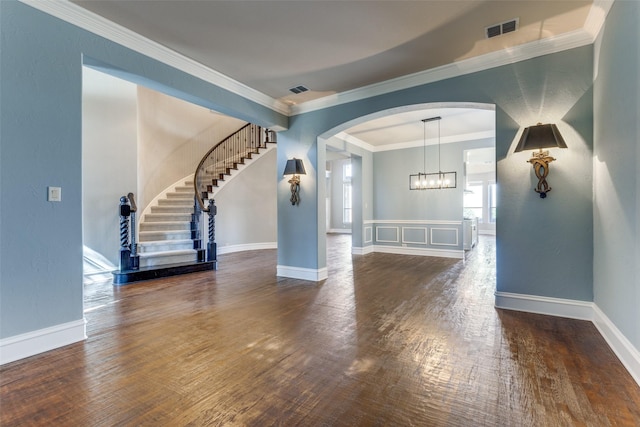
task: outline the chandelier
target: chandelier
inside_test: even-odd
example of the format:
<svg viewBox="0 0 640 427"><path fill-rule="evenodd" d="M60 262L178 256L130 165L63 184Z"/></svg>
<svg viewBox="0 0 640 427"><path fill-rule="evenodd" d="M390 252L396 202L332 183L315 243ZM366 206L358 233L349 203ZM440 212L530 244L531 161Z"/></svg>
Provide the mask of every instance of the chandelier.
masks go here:
<svg viewBox="0 0 640 427"><path fill-rule="evenodd" d="M441 139L440 130L440 124L441 116L429 118L422 120L423 124L423 171L416 174L410 174L410 190L420 190L439 189L456 188L457 182L457 172L442 172L440 166ZM438 123L438 172L426 173L426 128L427 122L431 122L436 120Z"/></svg>

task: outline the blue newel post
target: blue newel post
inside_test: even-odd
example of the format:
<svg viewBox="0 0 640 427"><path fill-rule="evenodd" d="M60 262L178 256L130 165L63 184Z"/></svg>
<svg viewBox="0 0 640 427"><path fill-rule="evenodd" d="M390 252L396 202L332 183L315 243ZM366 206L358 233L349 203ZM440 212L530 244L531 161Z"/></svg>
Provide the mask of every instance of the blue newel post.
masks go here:
<svg viewBox="0 0 640 427"><path fill-rule="evenodd" d="M209 199L208 204L208 233L207 256L207 261L217 261L217 246L215 242L215 217L217 210L215 203L213 199Z"/></svg>

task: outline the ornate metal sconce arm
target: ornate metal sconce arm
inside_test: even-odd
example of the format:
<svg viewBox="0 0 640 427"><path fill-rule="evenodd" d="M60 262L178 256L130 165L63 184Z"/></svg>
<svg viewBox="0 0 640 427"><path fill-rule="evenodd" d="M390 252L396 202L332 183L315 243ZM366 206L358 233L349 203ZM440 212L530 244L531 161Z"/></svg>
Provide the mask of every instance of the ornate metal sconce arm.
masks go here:
<svg viewBox="0 0 640 427"><path fill-rule="evenodd" d="M288 181L290 185L291 194L290 201L292 205L298 205L300 201L299 194L299 189L300 177L297 175L293 175L291 179L289 180Z"/></svg>
<svg viewBox="0 0 640 427"><path fill-rule="evenodd" d="M534 152L528 162L532 164L537 178L538 178L538 183L535 190L540 196L540 198L546 198L546 193L552 190L546 180L549 173L549 164L556 159L550 156L548 151L541 151L539 152Z"/></svg>

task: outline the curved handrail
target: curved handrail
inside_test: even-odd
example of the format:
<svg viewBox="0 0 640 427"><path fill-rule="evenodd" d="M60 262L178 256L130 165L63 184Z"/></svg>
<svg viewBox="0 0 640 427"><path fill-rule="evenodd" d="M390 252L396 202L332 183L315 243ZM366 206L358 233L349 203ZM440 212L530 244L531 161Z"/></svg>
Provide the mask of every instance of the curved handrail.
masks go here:
<svg viewBox="0 0 640 427"><path fill-rule="evenodd" d="M137 211L137 205L135 202L135 200L134 193L130 192L127 197L129 201L131 207L130 211L135 212Z"/></svg>
<svg viewBox="0 0 640 427"><path fill-rule="evenodd" d="M208 190L206 186L213 185L213 180L223 179L223 175L228 175L231 169L236 169L238 164L243 164L245 159L251 157L251 154L258 154L260 148L265 148L269 140L270 131L254 124L249 123L222 140L211 148L203 157L196 168L193 181L195 196L198 203L203 212L209 212L208 206L205 206L202 194ZM211 179L209 183L205 182L207 178Z"/></svg>

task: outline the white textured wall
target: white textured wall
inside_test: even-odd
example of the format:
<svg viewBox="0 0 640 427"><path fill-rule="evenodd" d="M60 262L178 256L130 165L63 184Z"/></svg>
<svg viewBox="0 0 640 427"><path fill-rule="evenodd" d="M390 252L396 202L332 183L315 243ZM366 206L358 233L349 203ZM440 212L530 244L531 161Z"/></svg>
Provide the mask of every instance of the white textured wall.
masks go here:
<svg viewBox="0 0 640 427"><path fill-rule="evenodd" d="M276 187L277 182L276 159L276 150L272 149L256 159L254 163L245 168L218 192L214 196L218 212L216 219L216 239L219 249L232 246L267 243L271 244L277 242L277 210Z"/></svg>
<svg viewBox="0 0 640 427"><path fill-rule="evenodd" d="M100 253L117 266L119 249L119 225L118 206L120 197L136 190L137 182L137 124L136 85L88 68L83 68L82 121L82 190L83 244ZM63 188L63 201L66 194Z"/></svg>

